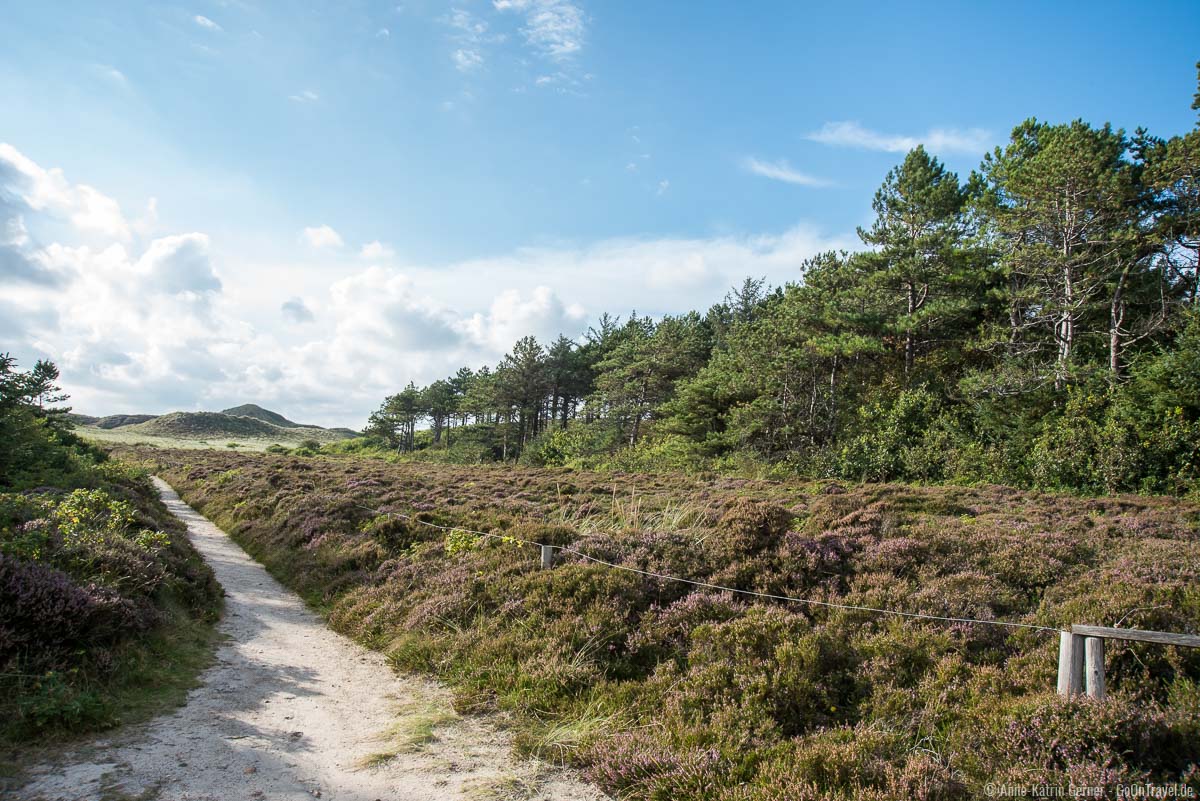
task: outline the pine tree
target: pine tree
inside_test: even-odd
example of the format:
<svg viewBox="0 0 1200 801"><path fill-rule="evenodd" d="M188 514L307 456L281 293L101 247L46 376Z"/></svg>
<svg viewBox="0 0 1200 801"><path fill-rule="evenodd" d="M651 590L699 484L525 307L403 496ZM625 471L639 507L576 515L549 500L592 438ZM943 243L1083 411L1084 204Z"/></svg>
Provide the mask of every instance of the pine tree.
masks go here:
<svg viewBox="0 0 1200 801"><path fill-rule="evenodd" d="M887 332L902 338L904 376L912 375L923 340L939 338L946 323L962 315L970 300L959 290L964 281L960 271L968 262L961 254L964 224L961 216L967 197L956 176L919 146L908 154L902 164L888 173L872 204L877 219L869 230L859 229L861 239L878 250L862 261L870 288L881 293L886 308L884 324Z"/></svg>

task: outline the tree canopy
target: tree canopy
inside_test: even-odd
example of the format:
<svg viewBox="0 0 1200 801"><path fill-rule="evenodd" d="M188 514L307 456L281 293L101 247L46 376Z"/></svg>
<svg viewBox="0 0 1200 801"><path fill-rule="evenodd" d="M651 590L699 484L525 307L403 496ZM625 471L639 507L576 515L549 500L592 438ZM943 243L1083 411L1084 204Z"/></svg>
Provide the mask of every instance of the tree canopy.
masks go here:
<svg viewBox="0 0 1200 801"><path fill-rule="evenodd" d="M1185 492L1200 478L1197 342L1200 284L1200 128L1167 139L1076 121L1056 124L1029 118L964 180L919 145L885 176L872 204L876 219L859 230L862 251L822 253L796 266L795 279L778 288L751 276L708 310L663 317L603 315L584 337L543 343L524 336L495 368L461 369L450 378L388 397L368 430L394 448L472 460L491 459L582 466L610 464L640 469L718 469L750 465L851 478L992 481L1092 491L1126 489Z"/></svg>

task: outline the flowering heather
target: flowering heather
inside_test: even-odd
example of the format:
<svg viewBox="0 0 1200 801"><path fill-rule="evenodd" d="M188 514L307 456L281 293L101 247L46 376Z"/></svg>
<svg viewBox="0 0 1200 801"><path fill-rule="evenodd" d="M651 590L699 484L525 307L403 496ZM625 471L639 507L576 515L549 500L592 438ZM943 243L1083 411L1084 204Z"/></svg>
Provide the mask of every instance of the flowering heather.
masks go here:
<svg viewBox="0 0 1200 801"><path fill-rule="evenodd" d="M437 674L456 688L462 710L499 709L512 713L522 748L575 762L618 798L765 801L779 799L973 799L989 782L1115 785L1140 781L1200 783L1200 651L1112 641L1106 651L1109 701L1063 700L1054 693L1058 643L1055 633L974 623L902 619L866 611L753 597L610 568L568 551L556 551L553 570L540 570L538 550L507 541L446 533L387 513L562 546L614 564L741 590L840 604L1059 628L1075 622L1200 633L1200 507L1184 500L1133 496L1085 499L993 486L970 488L787 482L385 462L359 458L307 458L157 450L139 455L303 595L328 610L332 626L386 652L395 666Z"/></svg>
<svg viewBox="0 0 1200 801"><path fill-rule="evenodd" d="M23 493L0 493L0 739L23 739L58 730L110 725L118 712L104 694L121 658L151 633L179 622L177 615L212 618L220 593L211 573L188 542L180 524L163 511L148 480L109 466L103 476L103 488L60 489L43 487Z"/></svg>

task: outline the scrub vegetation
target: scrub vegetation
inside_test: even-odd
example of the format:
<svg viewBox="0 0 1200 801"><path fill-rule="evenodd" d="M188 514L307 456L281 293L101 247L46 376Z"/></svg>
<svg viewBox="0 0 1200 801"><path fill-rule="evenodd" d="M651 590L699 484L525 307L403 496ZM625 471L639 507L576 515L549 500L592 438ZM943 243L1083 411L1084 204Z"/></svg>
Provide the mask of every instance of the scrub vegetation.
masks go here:
<svg viewBox="0 0 1200 801"><path fill-rule="evenodd" d="M395 667L435 675L455 687L457 713L505 710L523 752L580 766L599 786L625 800L975 799L991 784L1072 787L1181 783L1200 792L1200 650L1114 641L1106 652L1108 699L1063 698L1054 693L1058 628L1077 623L1200 632L1200 130L1167 139L1078 120L1060 124L1028 119L963 179L919 146L882 179L860 252L816 255L782 288L752 277L708 309L663 318L602 316L583 339L522 337L497 366L459 370L422 388L413 383L384 398L363 433L298 425L263 408L92 419L94 436L213 446L207 450L115 447L118 457L156 471L343 632L386 654ZM218 600L210 575L153 498L143 474L115 464L70 432L47 362L20 374L6 356L0 368L0 702L5 738L101 725L114 719L113 697L167 633L202 631ZM426 739L445 710L415 715L374 758L380 763ZM559 547L552 570L524 540ZM892 616L879 608L955 620Z"/></svg>
<svg viewBox="0 0 1200 801"><path fill-rule="evenodd" d="M113 460L71 434L64 410L53 407L64 398L56 391L57 369L45 361L22 373L8 355L0 355L0 502L0 743L37 742L146 716L182 699L211 652L212 626L219 609L220 591L209 570L188 542L183 526L166 512L144 471Z"/></svg>
<svg viewBox="0 0 1200 801"><path fill-rule="evenodd" d="M991 485L970 488L597 473L560 469L396 463L376 459L189 451L142 451L141 457L310 603L326 612L333 627L386 654L397 667L433 674L455 686L459 712L501 709L511 713L520 747L533 754L582 766L604 790L629 799L977 799L988 782L1104 785L1154 780L1200 783L1200 652L1114 641L1107 655L1110 699L1064 699L1055 694L1057 636L1053 631L895 618L872 613L743 596L613 569L560 550L553 569L540 570L537 550L504 540L438 530L394 515L568 547L615 564L740 589L848 605L1055 627L1088 623L1188 632L1200 631L1200 506L1183 500L1124 495L1092 500Z"/></svg>

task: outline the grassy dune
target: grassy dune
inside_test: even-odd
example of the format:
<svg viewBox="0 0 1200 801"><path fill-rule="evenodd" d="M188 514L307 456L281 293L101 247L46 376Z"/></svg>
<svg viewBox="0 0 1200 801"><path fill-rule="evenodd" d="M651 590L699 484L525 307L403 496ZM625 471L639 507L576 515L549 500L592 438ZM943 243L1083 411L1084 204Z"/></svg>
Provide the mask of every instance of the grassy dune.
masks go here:
<svg viewBox="0 0 1200 801"><path fill-rule="evenodd" d="M206 437L188 437L155 435L133 430L133 426L110 429L103 429L90 426L79 426L74 431L82 438L104 445L147 445L159 448L172 449L203 449L226 448L229 442L235 443L238 449L254 451L263 451L272 444L290 444L276 439L263 439L241 436L219 436L211 439Z"/></svg>
<svg viewBox="0 0 1200 801"><path fill-rule="evenodd" d="M1057 638L1053 632L890 618L866 612L758 600L613 570L564 553L553 570L539 570L533 549L436 530L369 511L364 506L571 547L614 563L743 589L846 604L1057 627L1079 622L1190 632L1200 631L1200 506L1179 500L1133 496L1085 499L993 487L971 488L795 483L388 463L378 460L280 457L218 452L156 451L142 453L187 499L217 521L283 580L328 613L334 627L385 653L398 667L436 674L456 687L459 711L499 708L512 713L521 748L545 758L574 762L611 793L631 799L978 799L987 783L1107 786L1144 781L1200 781L1200 653L1194 650L1112 642L1107 658L1109 701L1063 700L1054 694Z"/></svg>
<svg viewBox="0 0 1200 801"><path fill-rule="evenodd" d="M344 429L330 429L292 424L281 416L251 405L228 411L243 409L257 410L259 417L207 412L175 412L139 422L115 427L102 425L107 418L102 418L94 424L77 426L76 434L99 443L131 445L140 444L163 448L183 448L192 449L229 448L262 451L274 444L294 446L307 440L322 443L336 442L354 436L354 432ZM290 424L286 426L270 421L268 416Z"/></svg>

